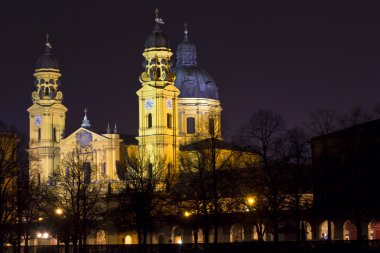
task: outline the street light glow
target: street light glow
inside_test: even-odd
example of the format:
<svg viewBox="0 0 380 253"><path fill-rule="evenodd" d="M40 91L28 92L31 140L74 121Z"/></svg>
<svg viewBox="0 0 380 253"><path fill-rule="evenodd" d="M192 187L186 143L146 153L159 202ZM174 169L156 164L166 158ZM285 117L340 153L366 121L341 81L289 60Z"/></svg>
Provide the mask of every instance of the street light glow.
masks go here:
<svg viewBox="0 0 380 253"><path fill-rule="evenodd" d="M251 196L252 197L247 197L247 203L249 206L253 206L255 204L256 200L255 198Z"/></svg>
<svg viewBox="0 0 380 253"><path fill-rule="evenodd" d="M186 217L188 217L192 214L190 212L186 211L185 210L184 216Z"/></svg>
<svg viewBox="0 0 380 253"><path fill-rule="evenodd" d="M57 208L55 211L56 214L58 215L62 215L63 214L63 210L61 208Z"/></svg>

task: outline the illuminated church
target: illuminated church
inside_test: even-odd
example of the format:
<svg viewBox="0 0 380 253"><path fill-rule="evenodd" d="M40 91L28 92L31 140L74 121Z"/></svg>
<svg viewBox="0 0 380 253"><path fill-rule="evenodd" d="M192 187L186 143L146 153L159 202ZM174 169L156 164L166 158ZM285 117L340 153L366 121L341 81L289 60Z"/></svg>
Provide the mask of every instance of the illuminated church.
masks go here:
<svg viewBox="0 0 380 253"><path fill-rule="evenodd" d="M177 171L180 146L190 144L196 137L207 138L211 129L221 136L221 113L222 109L218 97L218 89L212 77L202 68L197 65L197 53L195 44L190 41L186 24L183 41L177 47L175 68L172 68L173 53L169 46L169 42L167 37L160 28L162 21L158 16L158 11L156 11L155 28L147 37L143 54L144 58L143 71L139 78L142 87L137 91L139 107L139 124L138 135L133 142L117 132L116 125L114 129L108 128L105 133L97 133L93 131L85 109L85 114L80 128L68 135L65 134L67 109L63 102L63 95L60 89L60 79L61 75L57 61L53 54L51 46L47 38L45 51L38 59L34 75L35 79L35 89L32 94L33 105L28 108L30 125L30 153L35 162L34 168L41 182L48 182L53 179L54 172L60 169L60 164L64 156L74 150L79 146L90 146L93 154L91 164L97 168L96 176L105 178L111 182L117 182L119 178L117 172L117 165L124 157L129 147L134 146L139 147L145 151L153 164L157 157L165 158L165 162L169 171Z"/></svg>

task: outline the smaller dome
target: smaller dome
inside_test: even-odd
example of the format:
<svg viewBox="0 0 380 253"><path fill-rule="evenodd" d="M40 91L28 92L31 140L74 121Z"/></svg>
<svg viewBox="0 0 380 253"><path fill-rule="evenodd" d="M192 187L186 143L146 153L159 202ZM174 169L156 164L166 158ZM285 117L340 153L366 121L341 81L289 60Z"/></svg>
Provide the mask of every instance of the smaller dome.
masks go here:
<svg viewBox="0 0 380 253"><path fill-rule="evenodd" d="M188 40L186 36L185 39L178 45L177 50L177 65L195 65L197 64L196 59L197 53L195 44Z"/></svg>
<svg viewBox="0 0 380 253"><path fill-rule="evenodd" d="M146 48L157 47L164 47L168 48L169 46L169 42L167 37L160 29L158 25L156 25L156 27L154 31L147 37L145 45Z"/></svg>
<svg viewBox="0 0 380 253"><path fill-rule="evenodd" d="M156 7L155 14L156 15L155 22L155 28L151 34L147 37L145 45L146 48L159 47L164 47L168 48L169 47L169 43L168 38L161 30L160 28L160 24L164 24L163 20L159 16L159 11Z"/></svg>
<svg viewBox="0 0 380 253"><path fill-rule="evenodd" d="M47 68L59 69L58 68L58 62L55 57L51 54L51 47L49 43L46 43L46 46L44 54L39 57L36 64L36 69Z"/></svg>

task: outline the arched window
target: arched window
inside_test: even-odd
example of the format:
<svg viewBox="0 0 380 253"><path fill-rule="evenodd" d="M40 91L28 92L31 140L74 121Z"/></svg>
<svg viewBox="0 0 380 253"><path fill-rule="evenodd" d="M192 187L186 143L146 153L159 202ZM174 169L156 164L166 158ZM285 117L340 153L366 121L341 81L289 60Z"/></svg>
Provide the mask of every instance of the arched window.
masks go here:
<svg viewBox="0 0 380 253"><path fill-rule="evenodd" d="M38 142L42 141L41 140L41 128L38 128Z"/></svg>
<svg viewBox="0 0 380 253"><path fill-rule="evenodd" d="M167 126L168 128L172 128L172 115L169 113L167 113Z"/></svg>
<svg viewBox="0 0 380 253"><path fill-rule="evenodd" d="M195 118L193 117L188 117L187 120L187 133L190 134L194 134L195 132Z"/></svg>
<svg viewBox="0 0 380 253"><path fill-rule="evenodd" d="M57 141L57 137L56 133L57 133L55 126L53 129L53 139L55 143Z"/></svg>
<svg viewBox="0 0 380 253"><path fill-rule="evenodd" d="M150 179L154 178L153 177L153 166L150 162L149 164L148 168L149 178Z"/></svg>
<svg viewBox="0 0 380 253"><path fill-rule="evenodd" d="M103 161L101 169L101 173L103 176L106 175L106 163L104 162Z"/></svg>
<svg viewBox="0 0 380 253"><path fill-rule="evenodd" d="M172 164L170 163L168 163L167 170L167 174L169 178L171 173L172 168Z"/></svg>
<svg viewBox="0 0 380 253"><path fill-rule="evenodd" d="M209 118L209 132L210 134L214 134L215 132L215 125L214 118Z"/></svg>
<svg viewBox="0 0 380 253"><path fill-rule="evenodd" d="M147 116L147 122L148 128L152 128L152 115L150 112Z"/></svg>
<svg viewBox="0 0 380 253"><path fill-rule="evenodd" d="M86 183L90 183L91 181L91 164L88 162L84 162L83 166L84 172L84 182Z"/></svg>

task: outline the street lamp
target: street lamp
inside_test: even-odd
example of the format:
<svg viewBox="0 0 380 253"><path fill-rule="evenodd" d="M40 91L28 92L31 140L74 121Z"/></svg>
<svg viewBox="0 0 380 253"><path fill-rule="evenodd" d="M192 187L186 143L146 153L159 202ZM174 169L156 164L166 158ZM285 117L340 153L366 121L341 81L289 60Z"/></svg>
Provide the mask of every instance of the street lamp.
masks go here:
<svg viewBox="0 0 380 253"><path fill-rule="evenodd" d="M256 202L256 198L253 196L249 196L246 198L246 202L248 206L253 206Z"/></svg>
<svg viewBox="0 0 380 253"><path fill-rule="evenodd" d="M63 210L61 208L57 208L56 210L55 208L55 213L58 215L62 215L63 214Z"/></svg>
<svg viewBox="0 0 380 253"><path fill-rule="evenodd" d="M187 211L185 211L184 214L185 217L187 217L191 216L191 213Z"/></svg>

